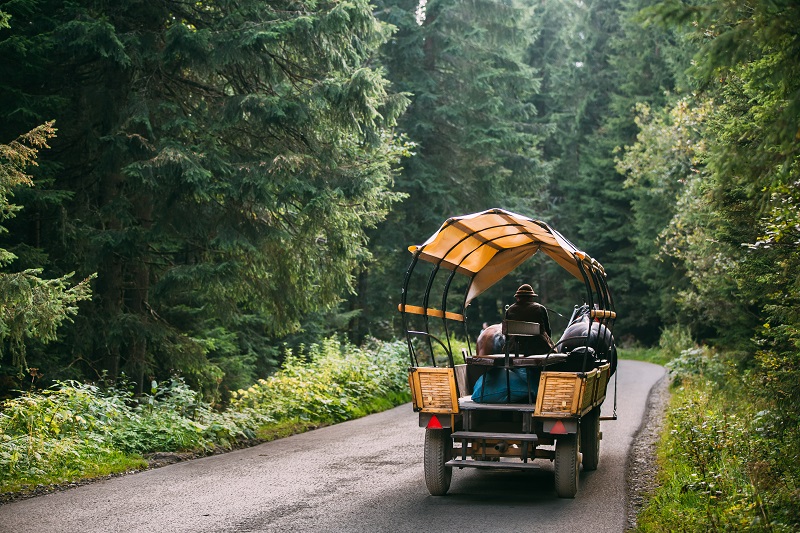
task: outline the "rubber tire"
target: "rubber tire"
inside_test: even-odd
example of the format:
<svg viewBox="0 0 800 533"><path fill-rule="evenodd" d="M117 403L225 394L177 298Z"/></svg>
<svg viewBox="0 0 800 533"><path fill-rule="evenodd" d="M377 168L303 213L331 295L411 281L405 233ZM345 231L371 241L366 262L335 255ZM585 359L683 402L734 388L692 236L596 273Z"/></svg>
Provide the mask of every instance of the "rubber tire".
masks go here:
<svg viewBox="0 0 800 533"><path fill-rule="evenodd" d="M578 487L578 477L580 461L579 450L579 435L570 434L559 436L556 443L554 471L555 469L555 486L557 494L560 498L574 498L577 493Z"/></svg>
<svg viewBox="0 0 800 533"><path fill-rule="evenodd" d="M597 407L585 415L581 421L580 444L580 449L582 456L583 471L593 471L597 469L599 463L600 451L600 407Z"/></svg>
<svg viewBox="0 0 800 533"><path fill-rule="evenodd" d="M446 467L444 463L452 458L452 441L450 429L426 429L424 451L424 469L426 485L430 494L434 496L442 496L446 494L450 487L452 475L452 467Z"/></svg>

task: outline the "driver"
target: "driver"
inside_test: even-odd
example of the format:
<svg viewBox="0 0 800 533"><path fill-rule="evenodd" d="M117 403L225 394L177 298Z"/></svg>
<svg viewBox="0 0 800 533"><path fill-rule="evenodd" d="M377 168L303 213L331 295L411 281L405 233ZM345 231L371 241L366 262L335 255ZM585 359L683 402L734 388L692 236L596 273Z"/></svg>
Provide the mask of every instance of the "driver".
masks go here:
<svg viewBox="0 0 800 533"><path fill-rule="evenodd" d="M537 295L529 284L523 284L517 290L515 294L515 303L509 306L504 317L508 320L522 321L539 323L542 334L536 337L526 339L521 343L520 348L527 354L538 354L547 353L552 349L551 330L547 309L542 305L533 300Z"/></svg>

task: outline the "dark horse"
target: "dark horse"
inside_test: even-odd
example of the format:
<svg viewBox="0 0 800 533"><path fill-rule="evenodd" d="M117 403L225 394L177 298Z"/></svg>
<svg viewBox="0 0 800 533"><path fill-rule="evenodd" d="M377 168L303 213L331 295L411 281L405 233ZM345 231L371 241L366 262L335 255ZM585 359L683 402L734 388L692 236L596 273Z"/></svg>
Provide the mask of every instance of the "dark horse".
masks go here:
<svg viewBox="0 0 800 533"><path fill-rule="evenodd" d="M576 308L568 326L557 344L558 353L574 354L577 356L588 347L594 351L594 362L605 361L610 363L610 373L614 374L617 364L617 352L613 336L609 328L604 324L591 318L589 305L583 305Z"/></svg>
<svg viewBox="0 0 800 533"><path fill-rule="evenodd" d="M617 354L613 336L607 326L590 318L590 309L587 304L576 308L568 326L556 344L556 352L564 354L574 354L575 361L554 365L552 370L572 370L580 360L582 364L585 348L591 348L587 361L590 367L599 360L608 360L611 365L610 371L613 375L617 365ZM498 354L505 352L505 338L502 332L502 324L493 324L482 330L476 342L476 355Z"/></svg>

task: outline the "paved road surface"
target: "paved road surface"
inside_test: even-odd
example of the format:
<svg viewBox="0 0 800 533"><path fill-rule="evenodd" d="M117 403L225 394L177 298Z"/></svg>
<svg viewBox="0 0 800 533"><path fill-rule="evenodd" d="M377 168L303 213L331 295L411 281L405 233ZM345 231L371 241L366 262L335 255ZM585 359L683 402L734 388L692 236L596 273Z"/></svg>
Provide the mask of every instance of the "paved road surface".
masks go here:
<svg viewBox="0 0 800 533"><path fill-rule="evenodd" d="M619 375L618 421L602 421L601 457L598 471L581 473L579 494L573 501L555 496L552 463L539 459L542 469L534 472L497 472L468 469L454 471L450 492L444 497L430 497L424 485L422 459L424 431L417 427L417 418L408 404L383 413L231 453L199 459L0 506L0 531L12 533L81 532L275 532L298 531L363 532L440 532L479 533L540 531L572 533L589 529L594 533L623 531L625 526L625 469L628 449L643 416L649 391L664 374L664 368L642 362L621 361ZM604 406L604 415L613 407L610 394Z"/></svg>

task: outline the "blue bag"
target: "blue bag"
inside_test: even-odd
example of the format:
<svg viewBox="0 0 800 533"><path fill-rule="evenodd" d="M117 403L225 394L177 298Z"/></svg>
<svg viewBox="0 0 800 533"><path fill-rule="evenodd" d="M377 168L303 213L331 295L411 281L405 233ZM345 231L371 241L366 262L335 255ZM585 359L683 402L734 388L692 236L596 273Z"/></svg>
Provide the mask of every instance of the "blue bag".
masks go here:
<svg viewBox="0 0 800 533"><path fill-rule="evenodd" d="M510 403L528 402L527 372L525 368L510 369L498 368L492 368L477 380L473 389L472 400L479 403L509 403L509 388L510 390ZM531 386L532 398L535 397L538 387L538 378ZM505 375L508 371L508 381Z"/></svg>

